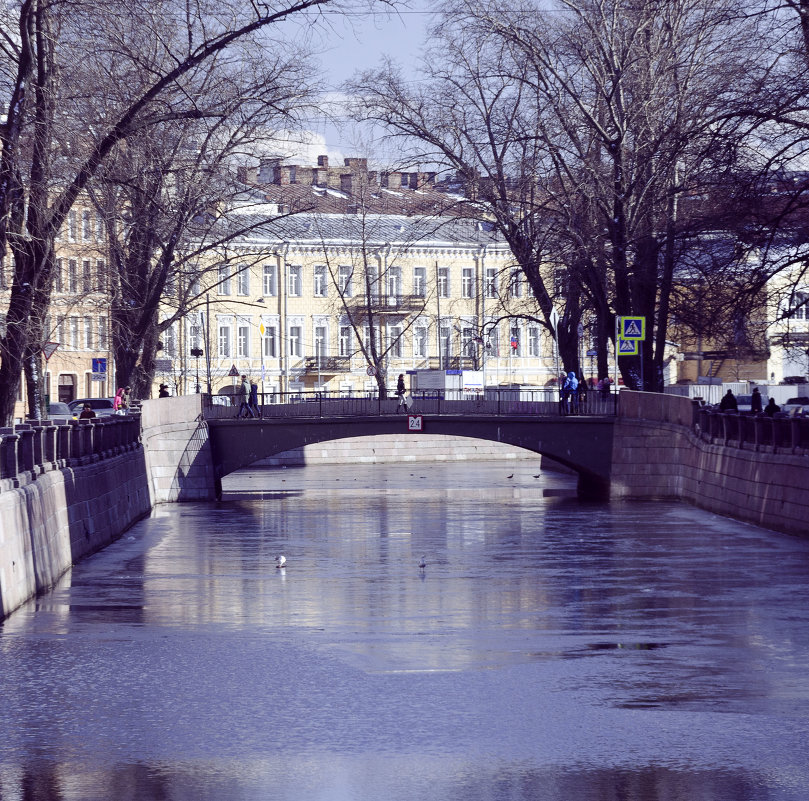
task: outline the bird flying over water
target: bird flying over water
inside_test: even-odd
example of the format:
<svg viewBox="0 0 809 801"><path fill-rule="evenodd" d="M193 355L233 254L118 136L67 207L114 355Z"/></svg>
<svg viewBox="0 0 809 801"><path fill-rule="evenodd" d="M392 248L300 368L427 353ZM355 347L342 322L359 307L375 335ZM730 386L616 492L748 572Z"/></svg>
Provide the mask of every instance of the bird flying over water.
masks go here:
<svg viewBox="0 0 809 801"><path fill-rule="evenodd" d="M279 555L276 559L276 566L277 568L281 568L285 567L286 563L286 557L283 555Z"/></svg>

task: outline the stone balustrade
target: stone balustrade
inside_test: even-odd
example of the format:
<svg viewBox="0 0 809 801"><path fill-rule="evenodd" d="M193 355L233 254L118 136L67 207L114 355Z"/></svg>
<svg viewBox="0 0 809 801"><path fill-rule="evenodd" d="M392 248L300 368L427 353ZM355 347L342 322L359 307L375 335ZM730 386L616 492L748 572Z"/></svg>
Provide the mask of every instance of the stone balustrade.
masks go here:
<svg viewBox="0 0 809 801"><path fill-rule="evenodd" d="M17 425L10 428L0 428L0 492L13 488L24 486L46 472L67 467L85 466L101 460L122 454L139 446L141 433L139 416L114 416L72 421L61 424L47 420Z"/></svg>

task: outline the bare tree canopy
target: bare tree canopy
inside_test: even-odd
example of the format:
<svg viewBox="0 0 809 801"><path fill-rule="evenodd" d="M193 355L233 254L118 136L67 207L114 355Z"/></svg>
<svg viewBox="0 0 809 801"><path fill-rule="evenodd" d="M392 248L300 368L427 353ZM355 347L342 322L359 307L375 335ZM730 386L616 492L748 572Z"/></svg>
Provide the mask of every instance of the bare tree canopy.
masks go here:
<svg viewBox="0 0 809 801"><path fill-rule="evenodd" d="M576 369L576 327L585 311L596 318L600 373L606 368L606 345L617 315L643 315L654 335L644 343L642 357L622 359L622 372L629 387L662 388L662 365L674 272L685 241L696 233L725 225L735 212L733 202L720 209L715 199L738 166L744 144L750 142L752 123L741 107L770 81L775 59L762 51L782 21L770 13L749 13L735 0L560 0L554 3L453 0L442 5L442 19L435 32L436 45L424 67L422 82L406 81L392 64L358 77L352 84L356 116L380 123L389 134L409 141L414 158L442 163L466 178L468 195L503 232L534 291L548 327L555 307L563 307L558 339L566 366ZM566 285L558 292L559 273Z"/></svg>
<svg viewBox="0 0 809 801"><path fill-rule="evenodd" d="M40 352L53 277L54 241L72 206L119 143L158 124L220 118L227 113L250 113L249 109L278 102L282 106L300 77L294 59L308 29L324 21L323 14L391 5L383 0L299 0L295 2L260 2L240 0L114 0L92 4L79 0L20 0L4 4L0 17L0 90L6 115L0 127L0 252L13 266L6 332L0 341L0 421L10 422L22 367L26 367L30 413L39 416L43 402Z"/></svg>

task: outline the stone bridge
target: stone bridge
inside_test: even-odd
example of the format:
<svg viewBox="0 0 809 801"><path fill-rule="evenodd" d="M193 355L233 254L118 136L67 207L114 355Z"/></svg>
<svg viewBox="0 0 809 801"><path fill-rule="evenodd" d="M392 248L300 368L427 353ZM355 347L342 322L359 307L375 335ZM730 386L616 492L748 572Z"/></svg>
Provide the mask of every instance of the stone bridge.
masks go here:
<svg viewBox="0 0 809 801"><path fill-rule="evenodd" d="M403 415L322 418L220 419L208 419L208 425L212 458L217 479L264 458L315 443L354 437L408 433L410 424L422 426L409 433L467 437L492 441L526 449L551 458L579 473L579 494L583 497L607 497L609 488L613 442L614 417L559 416L533 417L525 415L480 415L457 412L453 414L411 416Z"/></svg>
<svg viewBox="0 0 809 801"><path fill-rule="evenodd" d="M689 398L623 390L616 409L583 416L560 417L557 409L539 406L531 408L502 405L495 411L481 404L459 407L447 402L439 409L420 404L422 433L480 438L519 447L550 457L579 473L579 494L594 497L686 500L708 510L784 531L809 535L809 442L790 420L784 420L781 433L774 428L768 441L757 424L752 434L737 421L726 421L715 431ZM223 476L260 459L309 444L364 435L411 433L407 416L395 414L395 403L341 416L305 404L265 407L265 420L235 420L233 407L203 407L205 396L197 395L143 402L143 437L154 502L214 499L220 489Z"/></svg>

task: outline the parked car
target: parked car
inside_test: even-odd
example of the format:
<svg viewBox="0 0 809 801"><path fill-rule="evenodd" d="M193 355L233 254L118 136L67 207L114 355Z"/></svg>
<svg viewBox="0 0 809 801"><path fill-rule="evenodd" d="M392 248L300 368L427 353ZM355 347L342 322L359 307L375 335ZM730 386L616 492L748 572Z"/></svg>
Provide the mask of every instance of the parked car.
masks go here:
<svg viewBox="0 0 809 801"><path fill-rule="evenodd" d="M738 409L738 413L746 413L748 414L752 412L752 394L741 394L736 396ZM762 394L761 399L761 404L762 411L768 402L768 397Z"/></svg>
<svg viewBox="0 0 809 801"><path fill-rule="evenodd" d="M68 404L72 412L74 412L77 418L80 414L85 403L89 404L97 416L114 415L113 398L83 398L72 401Z"/></svg>
<svg viewBox="0 0 809 801"><path fill-rule="evenodd" d="M76 419L77 414L72 411L68 404L60 402L50 402L48 408L48 419L56 421L67 421Z"/></svg>
<svg viewBox="0 0 809 801"><path fill-rule="evenodd" d="M809 416L809 397L805 396L798 396L789 399L781 407L781 411L793 416Z"/></svg>

